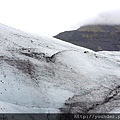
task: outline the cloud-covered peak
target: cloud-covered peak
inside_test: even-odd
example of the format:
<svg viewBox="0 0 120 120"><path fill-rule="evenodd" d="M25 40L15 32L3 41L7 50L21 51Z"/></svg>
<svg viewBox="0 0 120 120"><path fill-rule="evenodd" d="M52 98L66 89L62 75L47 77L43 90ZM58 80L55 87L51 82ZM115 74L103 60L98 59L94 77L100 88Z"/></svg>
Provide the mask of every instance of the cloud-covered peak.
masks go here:
<svg viewBox="0 0 120 120"><path fill-rule="evenodd" d="M101 13L100 13L92 18L87 20L83 22L83 25L94 24L100 24L115 25L119 25L120 23L120 10L112 10L108 11L105 11Z"/></svg>

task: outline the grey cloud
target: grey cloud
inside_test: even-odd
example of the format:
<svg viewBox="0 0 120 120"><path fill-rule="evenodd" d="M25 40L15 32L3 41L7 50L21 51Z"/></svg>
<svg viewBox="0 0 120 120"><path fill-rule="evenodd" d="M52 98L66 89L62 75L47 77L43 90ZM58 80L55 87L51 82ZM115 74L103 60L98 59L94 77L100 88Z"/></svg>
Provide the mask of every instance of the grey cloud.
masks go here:
<svg viewBox="0 0 120 120"><path fill-rule="evenodd" d="M80 26L91 25L103 24L110 25L120 25L120 9L118 10L111 10L102 12L93 17L89 19L83 20L85 21L80 21L80 22L71 27L71 29L76 29L80 27Z"/></svg>

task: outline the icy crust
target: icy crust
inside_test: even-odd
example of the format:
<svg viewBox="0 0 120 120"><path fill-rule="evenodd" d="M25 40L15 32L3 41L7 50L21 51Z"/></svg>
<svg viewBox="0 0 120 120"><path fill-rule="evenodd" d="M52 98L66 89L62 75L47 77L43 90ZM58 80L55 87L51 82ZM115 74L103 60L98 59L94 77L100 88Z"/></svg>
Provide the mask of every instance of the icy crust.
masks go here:
<svg viewBox="0 0 120 120"><path fill-rule="evenodd" d="M115 54L112 52L108 55L99 52L95 52L91 50L73 45L69 43L61 41L57 39L53 38L49 38L41 36L37 36L30 34L8 27L9 26L0 25L0 112L7 113L11 112L15 113L22 113L26 112L31 113L45 113L54 112L52 113L69 112L73 113L82 112L102 112L104 111L109 112L114 110L118 111L118 107L118 102L114 102L117 96L117 101L119 101L120 70L120 64L118 60L120 56L119 52ZM117 56L117 59L113 57L109 57L111 53ZM101 110L102 106L107 106L107 109ZM117 106L117 107L110 107L110 105ZM113 93L118 90L118 93Z"/></svg>

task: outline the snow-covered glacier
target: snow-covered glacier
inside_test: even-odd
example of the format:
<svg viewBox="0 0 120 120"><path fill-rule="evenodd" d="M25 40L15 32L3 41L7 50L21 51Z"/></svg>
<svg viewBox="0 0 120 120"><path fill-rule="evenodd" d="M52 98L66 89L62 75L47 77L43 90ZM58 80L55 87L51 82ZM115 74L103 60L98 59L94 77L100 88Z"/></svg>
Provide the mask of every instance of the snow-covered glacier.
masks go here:
<svg viewBox="0 0 120 120"><path fill-rule="evenodd" d="M58 113L62 112L67 113L74 113L103 112L120 112L120 52L95 52L86 48L80 47L74 45L51 37L51 38L31 34L0 24L0 112L3 113Z"/></svg>

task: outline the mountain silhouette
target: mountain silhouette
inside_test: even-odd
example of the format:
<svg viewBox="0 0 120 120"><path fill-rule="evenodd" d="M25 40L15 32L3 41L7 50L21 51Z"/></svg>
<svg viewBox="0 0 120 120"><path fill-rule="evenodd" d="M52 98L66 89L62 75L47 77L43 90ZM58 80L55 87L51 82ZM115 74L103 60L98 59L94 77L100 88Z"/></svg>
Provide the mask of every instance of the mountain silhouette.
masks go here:
<svg viewBox="0 0 120 120"><path fill-rule="evenodd" d="M102 51L100 50L107 51L119 51L120 49L120 25L86 25L88 26L83 26L76 30L62 32L55 36L54 37L62 40L65 41L72 43L76 45L91 49L91 50L98 51Z"/></svg>

